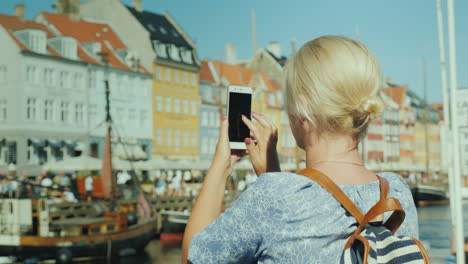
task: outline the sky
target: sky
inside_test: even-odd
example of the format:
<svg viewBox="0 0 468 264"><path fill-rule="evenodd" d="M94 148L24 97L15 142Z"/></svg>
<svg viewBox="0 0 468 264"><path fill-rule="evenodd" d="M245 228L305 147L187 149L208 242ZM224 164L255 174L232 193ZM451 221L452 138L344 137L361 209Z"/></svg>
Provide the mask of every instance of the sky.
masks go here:
<svg viewBox="0 0 468 264"><path fill-rule="evenodd" d="M428 102L442 102L438 34L437 29L436 0L357 0L353 1L345 0L231 0L169 0L163 1L143 0L143 9L158 13L168 12L196 43L199 58L224 59L224 47L226 43L232 43L236 46L238 59L242 60L251 58L253 54L251 13L252 7L255 11L258 48L265 47L272 41L280 41L283 53L288 57L291 53L291 42L295 41L299 47L308 41L323 35L341 35L359 39L375 53L381 65L384 78L391 76L394 83L405 85L418 94L423 96L423 57L426 62ZM457 79L459 87L468 87L468 1L455 0L455 19L457 58ZM32 18L40 11L53 11L52 5L56 0L0 0L0 13L13 14L13 8L18 3L25 4L27 17ZM448 60L448 50L446 0L442 0L444 18L446 55ZM126 4L131 5L132 0L122 0Z"/></svg>

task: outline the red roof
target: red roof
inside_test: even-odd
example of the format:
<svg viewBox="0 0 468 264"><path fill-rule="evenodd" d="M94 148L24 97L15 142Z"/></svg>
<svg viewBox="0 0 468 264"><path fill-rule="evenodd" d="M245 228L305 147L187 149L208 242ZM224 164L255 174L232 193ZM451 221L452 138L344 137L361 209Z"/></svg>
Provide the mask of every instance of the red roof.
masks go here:
<svg viewBox="0 0 468 264"><path fill-rule="evenodd" d="M47 19L49 23L53 24L55 28L64 35L73 37L81 43L101 42L102 46L106 40L110 43L113 49L117 50L121 50L128 49L118 36L108 24L91 22L83 20L71 20L68 16L59 14L55 14L44 12L40 13Z"/></svg>
<svg viewBox="0 0 468 264"><path fill-rule="evenodd" d="M228 64L218 61L212 61L213 64L220 79L224 79L228 81L230 85L248 86L254 75L254 71L241 66L234 65Z"/></svg>
<svg viewBox="0 0 468 264"><path fill-rule="evenodd" d="M395 87L391 87L383 88L383 92L388 96L401 107L404 107L404 99L406 95L407 87L401 86L393 86Z"/></svg>
<svg viewBox="0 0 468 264"><path fill-rule="evenodd" d="M200 81L207 81L211 83L215 83L215 80L213 75L208 64L208 61L204 60L205 61L202 61L199 76Z"/></svg>
<svg viewBox="0 0 468 264"><path fill-rule="evenodd" d="M126 70L134 70L124 63L113 51L116 50L126 50L127 48L118 36L108 24L91 22L83 20L74 20L65 15L48 13L46 12L40 12L47 20L51 24L62 34L66 36L70 36L74 38L79 42L83 44L97 42L101 44L101 52L108 54L105 58L110 66ZM140 69L145 67L138 65ZM90 59L89 54L86 59ZM148 73L146 69L143 72Z"/></svg>
<svg viewBox="0 0 468 264"><path fill-rule="evenodd" d="M109 25L101 23L95 23L82 20L75 21L64 15L54 14L42 12L43 17L58 30L61 35L75 38L81 44L96 42L101 43L101 51L108 54L106 58L110 66L131 71L135 71L130 67L115 54L113 50L126 50L127 48L122 41ZM22 50L31 51L28 47L15 37L14 31L26 29L38 29L46 32L48 38L53 38L57 36L44 25L31 21L24 21L15 16L0 15L0 25L4 27L11 37ZM83 61L94 64L102 64L89 54L78 44L77 56ZM47 44L47 49L50 55L57 57L64 57L51 47ZM140 64L137 64L138 69L147 74L151 73Z"/></svg>

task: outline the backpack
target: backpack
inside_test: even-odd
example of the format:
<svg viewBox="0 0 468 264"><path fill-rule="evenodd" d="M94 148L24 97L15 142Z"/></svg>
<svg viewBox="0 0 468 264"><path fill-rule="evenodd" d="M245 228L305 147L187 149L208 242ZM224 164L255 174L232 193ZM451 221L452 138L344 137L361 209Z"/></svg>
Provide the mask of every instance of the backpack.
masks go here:
<svg viewBox="0 0 468 264"><path fill-rule="evenodd" d="M426 251L422 244L416 239L406 236L397 236L395 233L403 222L405 217L405 213L401 206L400 202L395 197L386 197L389 189L389 184L387 180L378 176L380 184L380 190L381 196L379 201L364 215L358 208L343 192L338 186L325 175L318 171L313 169L305 169L297 173L315 181L331 194L356 220L358 226L356 230L348 239L341 256L340 264L370 264L395 263L428 264L430 261ZM390 211L394 211L386 222L373 222L376 218L384 213Z"/></svg>

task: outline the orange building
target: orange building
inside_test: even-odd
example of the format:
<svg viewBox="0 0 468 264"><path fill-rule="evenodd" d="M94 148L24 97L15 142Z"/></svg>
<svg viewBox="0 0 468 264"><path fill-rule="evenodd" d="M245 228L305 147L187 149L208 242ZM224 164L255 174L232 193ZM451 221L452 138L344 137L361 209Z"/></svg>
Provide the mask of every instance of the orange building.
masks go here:
<svg viewBox="0 0 468 264"><path fill-rule="evenodd" d="M399 164L402 169L414 169L414 149L415 145L414 142L415 114L410 104L410 99L407 95L408 88L405 86L392 86L392 87L383 88L383 92L399 105L400 113L399 112L400 128L400 157Z"/></svg>

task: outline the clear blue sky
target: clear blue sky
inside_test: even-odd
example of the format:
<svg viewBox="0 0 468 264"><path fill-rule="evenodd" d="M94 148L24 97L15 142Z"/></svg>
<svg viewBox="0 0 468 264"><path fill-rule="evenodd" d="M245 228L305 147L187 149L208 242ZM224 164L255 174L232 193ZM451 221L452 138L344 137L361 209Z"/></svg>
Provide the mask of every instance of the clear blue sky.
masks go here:
<svg viewBox="0 0 468 264"><path fill-rule="evenodd" d="M392 76L395 83L408 85L415 92L422 95L422 57L426 55L427 67L427 79L430 102L442 102L440 75L439 56L435 0L395 0L389 1L361 0L350 1L342 0L313 1L309 0L288 1L276 0L226 0L169 0L163 1L143 0L143 7L148 10L160 13L165 11L169 12L197 44L199 58L223 59L225 42L235 43L239 59L246 59L252 57L251 18L251 7L256 9L257 39L258 47L266 47L270 41L280 40L284 55L289 55L291 50L290 41L295 40L299 46L312 39L325 34L335 34L356 37L356 27L359 27L360 39L374 51L380 62L385 76ZM457 50L458 83L460 87L468 87L468 1L455 0L456 16ZM0 13L12 14L14 5L21 2L25 4L28 18L32 18L41 10L52 11L53 0L0 0ZM442 0L446 26L446 1ZM127 4L131 4L131 0L123 0Z"/></svg>

